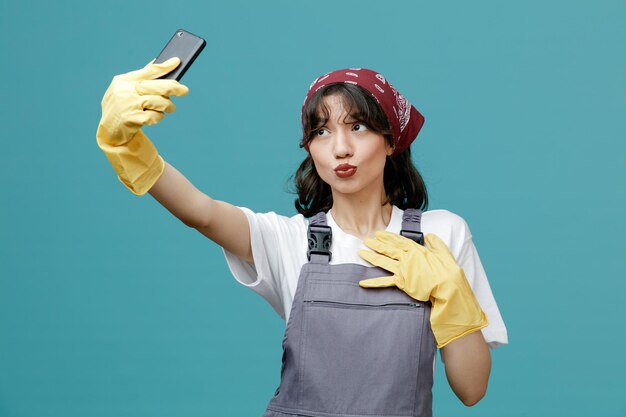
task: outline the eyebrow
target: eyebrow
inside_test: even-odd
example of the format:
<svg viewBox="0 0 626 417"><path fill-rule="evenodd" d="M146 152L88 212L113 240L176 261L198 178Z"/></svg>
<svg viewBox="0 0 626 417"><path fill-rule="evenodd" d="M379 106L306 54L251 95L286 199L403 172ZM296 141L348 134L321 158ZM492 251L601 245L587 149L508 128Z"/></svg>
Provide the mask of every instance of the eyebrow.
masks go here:
<svg viewBox="0 0 626 417"><path fill-rule="evenodd" d="M367 122L364 117L358 117L362 115L356 113L355 114L351 114L346 116L342 121L343 123L347 124L351 124L362 123L367 124Z"/></svg>
<svg viewBox="0 0 626 417"><path fill-rule="evenodd" d="M356 117L360 115L357 113L353 114L349 114L344 117L341 121L344 123L349 124L360 122L363 123L365 122L364 118L358 117ZM319 117L322 115L318 115L317 120L318 118L318 124L321 126L325 125L330 119L325 117Z"/></svg>

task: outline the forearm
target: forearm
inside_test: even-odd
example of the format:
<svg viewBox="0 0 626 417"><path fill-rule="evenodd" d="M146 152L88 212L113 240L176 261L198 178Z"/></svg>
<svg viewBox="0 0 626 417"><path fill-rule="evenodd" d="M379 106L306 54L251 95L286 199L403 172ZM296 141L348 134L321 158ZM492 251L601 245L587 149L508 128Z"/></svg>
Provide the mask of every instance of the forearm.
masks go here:
<svg viewBox="0 0 626 417"><path fill-rule="evenodd" d="M196 229L201 233L229 252L251 263L253 262L248 220L241 209L226 202L214 200L197 189L177 170L166 162L164 172L148 192L168 210L188 226Z"/></svg>
<svg viewBox="0 0 626 417"><path fill-rule="evenodd" d="M170 212L188 226L197 228L206 224L211 211L210 207L213 203L212 199L197 189L186 177L170 164L165 161L165 168L161 176L149 191L152 196Z"/></svg>
<svg viewBox="0 0 626 417"><path fill-rule="evenodd" d="M491 366L491 359L489 349L484 339L481 331L476 331L451 342L441 349L442 358L444 362L447 379L452 389L459 399L467 406L471 406L477 403L485 394L487 387Z"/></svg>

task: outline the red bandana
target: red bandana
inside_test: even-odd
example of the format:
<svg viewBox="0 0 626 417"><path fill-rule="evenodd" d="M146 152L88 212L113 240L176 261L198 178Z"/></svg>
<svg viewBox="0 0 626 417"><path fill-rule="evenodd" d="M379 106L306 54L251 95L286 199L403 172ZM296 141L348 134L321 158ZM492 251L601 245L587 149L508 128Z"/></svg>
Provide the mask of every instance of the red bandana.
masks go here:
<svg viewBox="0 0 626 417"><path fill-rule="evenodd" d="M393 157L406 150L416 137L424 122L424 117L380 74L372 70L361 68L350 68L331 72L319 77L311 84L302 107L302 116L306 104L312 95L322 87L330 84L345 83L357 85L370 93L378 103L386 115L391 127L395 148Z"/></svg>

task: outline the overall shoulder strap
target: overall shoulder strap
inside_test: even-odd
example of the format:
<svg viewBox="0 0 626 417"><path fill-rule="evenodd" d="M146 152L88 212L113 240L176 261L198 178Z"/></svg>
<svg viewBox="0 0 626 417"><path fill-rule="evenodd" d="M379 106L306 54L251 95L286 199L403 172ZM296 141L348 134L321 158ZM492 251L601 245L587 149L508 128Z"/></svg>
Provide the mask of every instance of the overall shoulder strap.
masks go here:
<svg viewBox="0 0 626 417"><path fill-rule="evenodd" d="M423 245L424 241L423 233L421 231L421 218L423 211L419 209L409 208L404 211L403 217L402 228L400 235L411 239L417 243Z"/></svg>
<svg viewBox="0 0 626 417"><path fill-rule="evenodd" d="M307 255L309 262L313 263L328 264L330 261L332 255L330 249L332 241L332 229L327 224L325 212L319 212L310 218L307 232L308 236L308 248Z"/></svg>

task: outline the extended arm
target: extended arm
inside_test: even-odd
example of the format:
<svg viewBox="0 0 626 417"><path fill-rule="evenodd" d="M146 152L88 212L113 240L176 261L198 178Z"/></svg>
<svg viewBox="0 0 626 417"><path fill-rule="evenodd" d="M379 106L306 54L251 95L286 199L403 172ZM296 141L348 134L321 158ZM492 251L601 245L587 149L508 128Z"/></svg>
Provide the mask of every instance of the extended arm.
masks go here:
<svg viewBox="0 0 626 417"><path fill-rule="evenodd" d="M152 143L141 129L143 125L155 124L163 118L165 112L173 112L175 107L169 96L186 95L189 89L176 81L158 78L172 70L180 63L176 57L161 64L150 63L142 69L114 77L102 100L102 115L96 135L97 141L123 184L136 195L143 195L148 192L167 209L185 224L196 229L219 245L239 257L252 262L249 227L245 214L238 208L227 203L214 200L198 190L178 171L161 157Z"/></svg>

